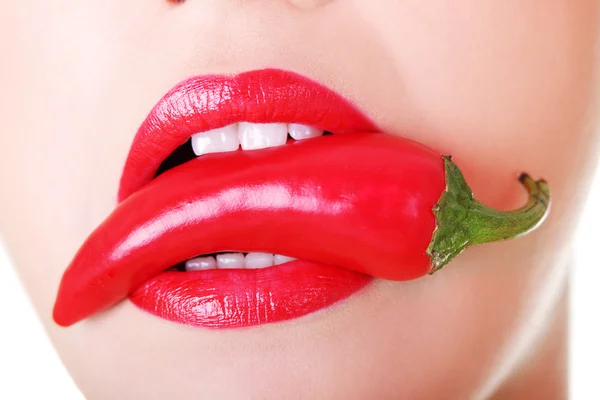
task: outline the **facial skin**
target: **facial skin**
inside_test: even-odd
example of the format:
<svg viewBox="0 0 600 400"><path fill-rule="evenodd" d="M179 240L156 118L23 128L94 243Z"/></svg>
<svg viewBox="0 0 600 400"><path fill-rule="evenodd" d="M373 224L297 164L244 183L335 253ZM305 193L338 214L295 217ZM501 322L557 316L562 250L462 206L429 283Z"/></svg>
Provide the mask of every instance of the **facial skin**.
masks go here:
<svg viewBox="0 0 600 400"><path fill-rule="evenodd" d="M594 0L554 0L527 3L520 0L422 1L357 0L244 2L191 0L177 6L163 1L32 0L0 3L0 88L0 149L0 221L3 234L21 276L52 339L82 392L90 399L136 398L153 399L178 398L390 398L399 399L564 398L564 302L571 238L599 149L593 118L594 70L600 70L593 53L598 30L598 2ZM497 208L509 209L521 206L526 196L514 178L523 170L549 181L553 194L552 212L546 223L534 234L512 241L469 249L441 272L411 282L378 282L365 291L325 311L285 323L234 330L208 330L179 325L143 313L126 300L109 311L67 329L56 327L50 316L61 273L85 238L113 209L122 166L136 130L153 105L175 84L190 76L209 73L234 73L266 67L292 70L319 81L349 98L387 132L417 140L442 153L453 155L480 201Z"/></svg>

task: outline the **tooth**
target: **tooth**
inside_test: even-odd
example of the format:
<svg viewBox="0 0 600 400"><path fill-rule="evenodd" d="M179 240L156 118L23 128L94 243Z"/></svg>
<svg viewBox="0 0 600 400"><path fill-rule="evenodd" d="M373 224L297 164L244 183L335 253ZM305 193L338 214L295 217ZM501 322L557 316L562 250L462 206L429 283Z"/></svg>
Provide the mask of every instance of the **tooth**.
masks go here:
<svg viewBox="0 0 600 400"><path fill-rule="evenodd" d="M240 122L238 125L239 141L243 150L250 150L259 149L284 145L287 139L287 125L283 123L271 123L261 124L244 122Z"/></svg>
<svg viewBox="0 0 600 400"><path fill-rule="evenodd" d="M273 256L274 261L274 265L278 265L291 261L298 260L295 258L277 254Z"/></svg>
<svg viewBox="0 0 600 400"><path fill-rule="evenodd" d="M217 266L220 269L244 269L244 255L241 253L226 253L224 254L218 254L216 258Z"/></svg>
<svg viewBox="0 0 600 400"><path fill-rule="evenodd" d="M301 140L316 137L323 136L324 131L307 125L299 124L288 124L288 131L291 137L296 140Z"/></svg>
<svg viewBox="0 0 600 400"><path fill-rule="evenodd" d="M245 267L249 269L264 268L269 267L273 265L273 254L267 253L260 253L256 252L254 253L248 253L245 258Z"/></svg>
<svg viewBox="0 0 600 400"><path fill-rule="evenodd" d="M239 147L238 130L238 124L233 124L227 126L196 134L191 137L192 149L197 156L210 153L225 152L229 152L237 150Z"/></svg>
<svg viewBox="0 0 600 400"><path fill-rule="evenodd" d="M214 257L210 256L205 256L203 257L199 257L186 261L185 267L186 271L194 271L212 269L217 269L217 263Z"/></svg>

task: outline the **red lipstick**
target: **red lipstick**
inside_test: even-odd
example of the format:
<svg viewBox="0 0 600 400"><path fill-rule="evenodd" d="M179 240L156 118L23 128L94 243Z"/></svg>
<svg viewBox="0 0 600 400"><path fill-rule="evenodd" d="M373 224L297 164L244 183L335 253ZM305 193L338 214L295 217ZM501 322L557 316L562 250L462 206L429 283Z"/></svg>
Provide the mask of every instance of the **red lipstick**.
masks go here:
<svg viewBox="0 0 600 400"><path fill-rule="evenodd" d="M188 324L216 327L232 327L284 320L304 315L330 305L361 289L371 280L369 276L345 269L300 260L263 270L222 270L191 272L164 271L172 265L184 261L187 256L172 257L170 247L154 242L151 230L143 233L152 250L144 256L133 247L128 254L135 258L128 272L116 273L114 269L119 260L107 242L115 243L141 233L132 225L122 230L123 224L136 219L141 223L159 219L154 210L149 212L142 210L153 205L155 199L136 192L152 181L161 163L179 146L183 144L194 134L241 121L260 123L277 122L300 123L337 133L356 131L375 131L375 125L343 97L320 84L297 74L274 69L247 72L234 76L209 75L191 78L177 85L160 100L142 124L135 137L123 172L118 198L123 202L84 244L64 275L54 309L54 320L61 325L69 325L106 308L128 296L140 308L169 319ZM231 187L218 167L209 175L210 166L197 163L199 170L190 180ZM188 235L177 235L175 240L187 243L186 254L193 256L203 252ZM256 231L277 233L277 224L269 228L260 214L253 221ZM139 272L160 254L170 259L153 264L152 272ZM214 251L231 249L242 252L244 246L224 242L222 248L214 247ZM143 204L142 208L128 207L126 199L134 196ZM193 161L208 161L233 154L212 154ZM178 185L165 182L166 193L171 193ZM172 198L171 210L181 199ZM184 165L166 173L165 177L171 175ZM258 247L247 246L248 250L259 251ZM223 238L231 237L232 233L222 233ZM267 298L271 308L265 307ZM248 151L244 158L252 157ZM186 186L185 178L180 183Z"/></svg>

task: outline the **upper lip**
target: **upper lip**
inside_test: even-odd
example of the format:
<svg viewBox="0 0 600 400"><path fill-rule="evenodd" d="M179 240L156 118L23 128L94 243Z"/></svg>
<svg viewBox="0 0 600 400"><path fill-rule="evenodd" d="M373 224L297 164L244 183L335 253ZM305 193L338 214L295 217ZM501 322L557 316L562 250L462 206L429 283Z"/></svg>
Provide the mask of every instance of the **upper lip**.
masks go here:
<svg viewBox="0 0 600 400"><path fill-rule="evenodd" d="M162 161L194 134L221 127L241 121L257 123L277 122L306 124L335 133L354 131L376 131L376 125L344 98L326 87L295 73L273 69L263 69L228 77L211 75L192 78L182 82L169 91L154 107L137 132L123 171L118 198L123 200L153 179Z"/></svg>

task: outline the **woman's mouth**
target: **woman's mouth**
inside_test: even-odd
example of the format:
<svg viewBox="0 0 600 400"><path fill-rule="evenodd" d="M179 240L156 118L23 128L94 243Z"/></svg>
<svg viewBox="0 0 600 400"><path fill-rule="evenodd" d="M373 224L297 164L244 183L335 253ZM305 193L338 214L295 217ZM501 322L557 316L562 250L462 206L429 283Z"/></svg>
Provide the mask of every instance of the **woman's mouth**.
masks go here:
<svg viewBox="0 0 600 400"><path fill-rule="evenodd" d="M105 309L128 297L136 306L157 316L189 325L222 328L247 326L293 319L330 306L365 288L374 277L397 280L415 279L443 266L475 240L460 237L474 232L472 225L457 226L470 218L451 219L444 227L438 223L447 219L438 204L454 205L455 197L468 209L477 206L454 163L429 149L409 140L378 133L375 125L344 98L321 85L296 74L279 70L257 70L232 77L206 76L183 81L161 99L139 129L124 168L119 193L119 205L83 244L64 274L54 308L54 319L59 325L68 326ZM499 213L494 211L486 221L486 210L482 207L475 222L493 224L499 233L496 239L487 226L482 231L486 241L507 239L518 224L520 234L537 225L546 214L548 204L545 185L524 176L523 181L536 201L527 209L528 223L497 224Z"/></svg>
<svg viewBox="0 0 600 400"><path fill-rule="evenodd" d="M156 105L138 131L124 169L119 194L120 205L83 247L65 274L55 308L54 319L61 325L70 325L127 297L139 307L158 316L186 324L214 327L238 327L292 319L327 307L364 288L373 279L365 274L327 264L327 259L310 261L312 254L302 249L311 246L305 235L320 235L298 219L305 213L317 214L327 212L328 205L311 196L310 187L296 186L307 193L291 193L283 186L264 185L261 198L246 198L243 189L249 185L262 185L260 177L251 182L243 176L257 167L265 174L287 175L292 180L296 169L303 170L303 155L310 156L310 149L293 152L294 166L276 172L260 161L260 157L276 157L280 147L311 140L333 133L339 134L354 131L375 131L375 125L343 98L321 85L296 74L279 70L258 70L232 77L204 76L189 79L176 86ZM197 208L203 217L189 215L188 199L178 191L188 188L201 197L206 188L193 189L198 182L220 192L220 198L205 199ZM238 218L223 211L252 201L256 212ZM261 209L278 206L288 209L273 219L261 214ZM163 189L149 193L144 186L162 181ZM126 268L114 270L124 254L131 259ZM173 231L174 236L166 242L160 240L160 232ZM191 224L197 224L198 232L182 232ZM351 250L337 243L337 251L342 255ZM154 207L157 193L162 196L162 207ZM321 237L333 246L340 238ZM295 205L286 204L293 196ZM318 157L327 157L327 150Z"/></svg>

